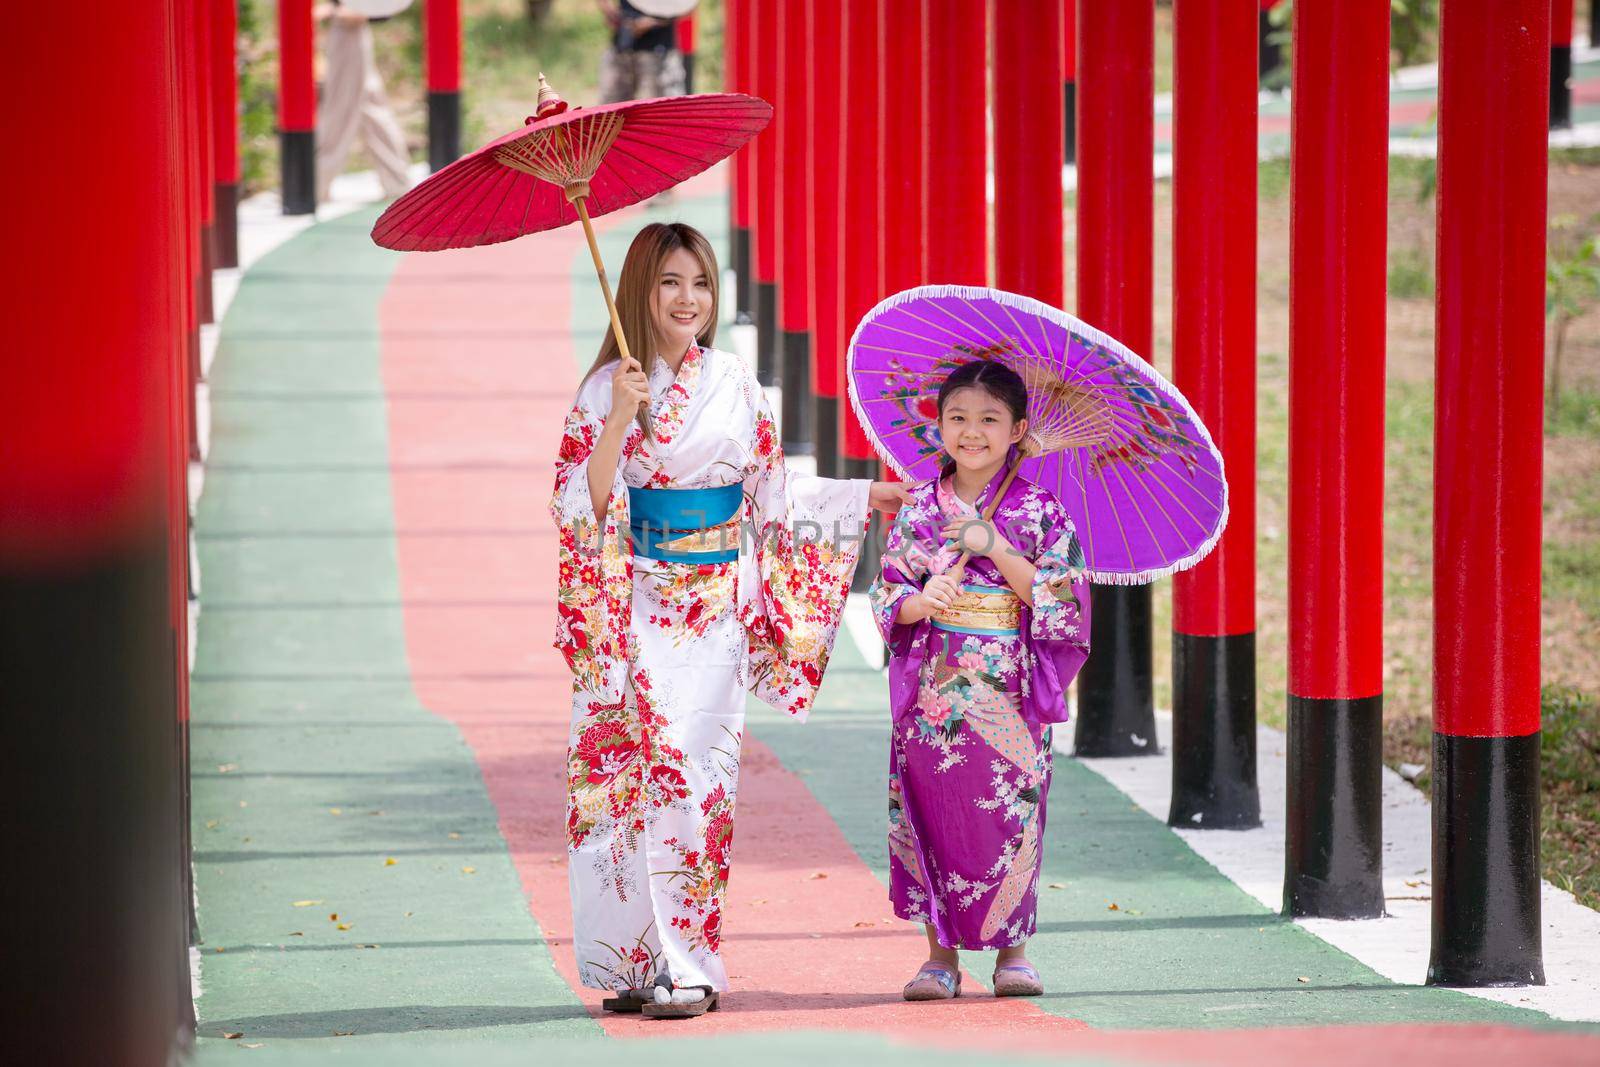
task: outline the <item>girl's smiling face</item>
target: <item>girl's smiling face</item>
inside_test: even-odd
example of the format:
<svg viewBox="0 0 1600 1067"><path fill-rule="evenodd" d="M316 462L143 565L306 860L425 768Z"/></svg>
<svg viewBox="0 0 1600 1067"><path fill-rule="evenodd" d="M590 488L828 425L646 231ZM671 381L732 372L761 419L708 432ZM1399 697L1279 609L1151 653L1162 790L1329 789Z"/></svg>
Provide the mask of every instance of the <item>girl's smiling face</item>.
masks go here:
<svg viewBox="0 0 1600 1067"><path fill-rule="evenodd" d="M959 469L972 473L993 473L1004 463L1010 447L1020 441L1027 429L1027 419L1016 420L1004 402L982 386L976 385L957 389L948 396L939 419L939 429L944 448Z"/></svg>
<svg viewBox="0 0 1600 1067"><path fill-rule="evenodd" d="M663 354L677 355L686 351L708 324L713 302L711 284L698 258L686 248L678 248L669 254L663 262L653 301L652 316Z"/></svg>

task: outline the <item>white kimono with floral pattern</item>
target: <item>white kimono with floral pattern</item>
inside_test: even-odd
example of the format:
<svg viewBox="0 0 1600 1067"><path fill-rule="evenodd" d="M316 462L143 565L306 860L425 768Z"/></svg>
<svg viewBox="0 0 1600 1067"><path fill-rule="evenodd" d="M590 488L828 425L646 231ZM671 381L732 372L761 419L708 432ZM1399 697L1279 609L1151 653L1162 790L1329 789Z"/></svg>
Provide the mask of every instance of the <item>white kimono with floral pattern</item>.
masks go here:
<svg viewBox="0 0 1600 1067"><path fill-rule="evenodd" d="M804 719L826 667L864 535L870 483L788 475L769 407L751 366L736 354L692 347L675 376L658 360L650 383L653 439L633 425L613 482L601 539L591 503L587 461L610 408L611 364L589 376L565 425L551 509L561 532L557 645L575 676L568 767L568 840L575 951L584 985L614 990L643 986L664 971L677 986L727 987L719 950L747 690L797 719ZM705 564L668 562L631 555L628 487L699 489L742 483L744 533L737 562Z"/></svg>

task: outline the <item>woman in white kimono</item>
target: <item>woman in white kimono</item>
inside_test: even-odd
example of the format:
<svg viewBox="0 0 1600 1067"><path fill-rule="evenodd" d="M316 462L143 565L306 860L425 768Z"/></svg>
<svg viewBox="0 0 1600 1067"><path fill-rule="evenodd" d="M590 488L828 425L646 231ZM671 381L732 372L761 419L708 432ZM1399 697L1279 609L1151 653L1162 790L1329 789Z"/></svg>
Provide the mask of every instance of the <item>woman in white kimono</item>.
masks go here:
<svg viewBox="0 0 1600 1067"><path fill-rule="evenodd" d="M684 224L651 224L636 237L625 260L615 299L636 360L622 360L610 330L563 429L552 510L561 532L557 645L575 676L568 762L568 839L575 950L583 984L618 992L606 1009L679 1017L715 1009L727 978L719 952L747 690L796 719L804 719L820 684L860 550L869 507L893 508L905 497L898 485L788 475L765 394L744 358L709 348L717 321L716 258L704 236Z"/></svg>

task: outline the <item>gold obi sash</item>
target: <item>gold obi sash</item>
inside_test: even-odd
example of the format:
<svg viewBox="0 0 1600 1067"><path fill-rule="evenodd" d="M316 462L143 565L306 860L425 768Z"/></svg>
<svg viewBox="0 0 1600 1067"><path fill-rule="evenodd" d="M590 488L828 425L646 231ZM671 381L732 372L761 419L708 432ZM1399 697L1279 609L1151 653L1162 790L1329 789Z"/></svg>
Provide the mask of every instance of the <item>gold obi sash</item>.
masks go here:
<svg viewBox="0 0 1600 1067"><path fill-rule="evenodd" d="M1020 634L1020 616L1022 601L1013 591L963 584L955 601L949 608L935 612L930 621L934 627L948 632L986 636L1015 636Z"/></svg>

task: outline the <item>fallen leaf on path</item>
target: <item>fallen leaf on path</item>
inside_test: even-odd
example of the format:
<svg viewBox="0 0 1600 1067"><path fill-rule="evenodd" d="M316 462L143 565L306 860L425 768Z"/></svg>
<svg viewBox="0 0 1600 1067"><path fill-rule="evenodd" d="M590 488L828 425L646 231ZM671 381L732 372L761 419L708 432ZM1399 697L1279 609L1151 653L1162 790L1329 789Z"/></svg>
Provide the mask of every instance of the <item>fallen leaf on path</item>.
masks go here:
<svg viewBox="0 0 1600 1067"><path fill-rule="evenodd" d="M387 857L384 866L388 867L397 865L397 860L393 857Z"/></svg>
<svg viewBox="0 0 1600 1067"><path fill-rule="evenodd" d="M223 1037L230 1040L242 1038L243 1034L242 1032L224 1032Z"/></svg>
<svg viewBox="0 0 1600 1067"><path fill-rule="evenodd" d="M218 772L226 774L236 770L238 766L236 763L227 763L218 765Z"/></svg>
<svg viewBox="0 0 1600 1067"><path fill-rule="evenodd" d="M462 873L470 875L476 873L476 867L468 866L461 867Z"/></svg>
<svg viewBox="0 0 1600 1067"><path fill-rule="evenodd" d="M853 924L855 928L872 927L876 925L874 922L868 921L858 921Z"/></svg>
<svg viewBox="0 0 1600 1067"><path fill-rule="evenodd" d="M297 908L313 906L322 904L324 900L316 899L293 901L292 906Z"/></svg>
<svg viewBox="0 0 1600 1067"><path fill-rule="evenodd" d="M450 832L448 836L451 839L460 839L461 834L457 832Z"/></svg>
<svg viewBox="0 0 1600 1067"><path fill-rule="evenodd" d="M328 809L331 815L338 816L342 814L342 809L338 807L333 807Z"/></svg>
<svg viewBox="0 0 1600 1067"><path fill-rule="evenodd" d="M248 801L242 800L237 803L240 808L246 808L249 806Z"/></svg>
<svg viewBox="0 0 1600 1067"><path fill-rule="evenodd" d="M1066 883L1051 883L1047 885L1049 889L1062 889L1066 887Z"/></svg>
<svg viewBox="0 0 1600 1067"><path fill-rule="evenodd" d="M220 954L225 951L224 947L218 946L214 948L214 953Z"/></svg>
<svg viewBox="0 0 1600 1067"><path fill-rule="evenodd" d="M242 1043L241 1047L253 1049L263 1047L263 1043Z"/></svg>
<svg viewBox="0 0 1600 1067"><path fill-rule="evenodd" d="M1297 983L1310 983L1310 977L1302 976L1297 978Z"/></svg>
<svg viewBox="0 0 1600 1067"><path fill-rule="evenodd" d="M339 914L336 912L329 914L329 921L337 922L339 918Z"/></svg>
<svg viewBox="0 0 1600 1067"><path fill-rule="evenodd" d="M362 944L355 946L359 949L377 949L381 948L381 945L374 943L370 944Z"/></svg>
<svg viewBox="0 0 1600 1067"><path fill-rule="evenodd" d="M1120 909L1118 903L1113 902L1108 905L1107 910L1114 911L1119 911Z"/></svg>
<svg viewBox="0 0 1600 1067"><path fill-rule="evenodd" d="M213 829L217 827L219 821L216 819L211 819L206 821L205 825L207 829ZM1411 885L1415 883L1407 883Z"/></svg>
<svg viewBox="0 0 1600 1067"><path fill-rule="evenodd" d="M342 1031L337 1030L333 1031L333 1036L350 1036L354 1035L355 1031Z"/></svg>
<svg viewBox="0 0 1600 1067"><path fill-rule="evenodd" d="M303 937L304 936L303 932L299 931L294 931L287 936L299 936Z"/></svg>
<svg viewBox="0 0 1600 1067"><path fill-rule="evenodd" d="M341 931L347 931L351 929L352 924L348 923L338 923L336 928Z"/></svg>
<svg viewBox="0 0 1600 1067"><path fill-rule="evenodd" d="M809 876L810 880L826 879L829 876L824 872L818 871Z"/></svg>

